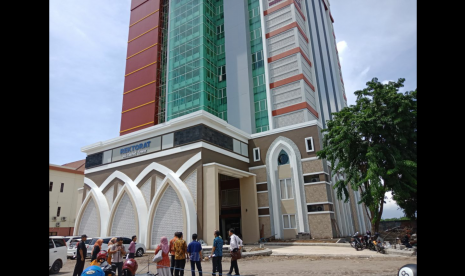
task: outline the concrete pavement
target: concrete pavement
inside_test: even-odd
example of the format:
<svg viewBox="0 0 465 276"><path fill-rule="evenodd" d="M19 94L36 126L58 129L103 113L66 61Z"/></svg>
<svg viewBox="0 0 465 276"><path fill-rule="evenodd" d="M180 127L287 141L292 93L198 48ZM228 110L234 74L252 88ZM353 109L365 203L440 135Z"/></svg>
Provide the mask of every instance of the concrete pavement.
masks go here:
<svg viewBox="0 0 465 276"><path fill-rule="evenodd" d="M266 245L264 246L273 250L271 256L315 256L338 257L358 257L362 258L379 257L389 257L394 255L388 254L383 254L373 251L365 249L361 251L356 251L353 247L331 246L276 246L274 245L270 246ZM401 256L400 254L395 256Z"/></svg>

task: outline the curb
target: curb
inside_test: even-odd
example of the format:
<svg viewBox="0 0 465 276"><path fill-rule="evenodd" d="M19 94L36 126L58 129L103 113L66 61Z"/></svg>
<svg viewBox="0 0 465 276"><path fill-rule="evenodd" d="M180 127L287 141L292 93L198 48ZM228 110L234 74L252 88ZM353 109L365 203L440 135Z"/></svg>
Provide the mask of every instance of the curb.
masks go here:
<svg viewBox="0 0 465 276"><path fill-rule="evenodd" d="M256 251L248 252L242 252L242 257L245 258L243 257L260 256L268 256L272 255L272 249L266 248L265 249Z"/></svg>
<svg viewBox="0 0 465 276"><path fill-rule="evenodd" d="M393 249L385 249L385 253L390 255L407 256L411 256L416 257L416 252L414 251L408 251Z"/></svg>

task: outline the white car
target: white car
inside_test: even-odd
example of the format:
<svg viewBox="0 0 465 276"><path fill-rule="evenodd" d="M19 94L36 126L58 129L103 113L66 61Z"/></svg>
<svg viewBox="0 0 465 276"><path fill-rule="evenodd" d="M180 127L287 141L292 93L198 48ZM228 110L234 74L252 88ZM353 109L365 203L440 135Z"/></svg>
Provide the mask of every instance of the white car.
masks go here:
<svg viewBox="0 0 465 276"><path fill-rule="evenodd" d="M58 273L65 263L66 263L67 259L66 243L63 238L61 238L49 237L49 272L50 274L54 274Z"/></svg>
<svg viewBox="0 0 465 276"><path fill-rule="evenodd" d="M75 259L77 252L77 248L78 244L81 240L81 238L73 238L75 239L70 239L67 244L67 257L73 259ZM92 240L92 238L87 238L87 240L85 242L87 250L87 252L86 257L90 257L91 253L91 251L89 251L90 244Z"/></svg>
<svg viewBox="0 0 465 276"><path fill-rule="evenodd" d="M97 238L92 238L92 240L89 246L88 251L88 255L90 251L90 255L92 252L93 247L95 243L98 239L103 239L101 251L102 250L108 251L108 243L112 237L95 237ZM135 257L142 257L145 252L146 252L146 248L144 244L136 242L135 251ZM130 238L124 237L123 238L123 244L125 247L127 253L129 253L128 250L130 244L132 240Z"/></svg>

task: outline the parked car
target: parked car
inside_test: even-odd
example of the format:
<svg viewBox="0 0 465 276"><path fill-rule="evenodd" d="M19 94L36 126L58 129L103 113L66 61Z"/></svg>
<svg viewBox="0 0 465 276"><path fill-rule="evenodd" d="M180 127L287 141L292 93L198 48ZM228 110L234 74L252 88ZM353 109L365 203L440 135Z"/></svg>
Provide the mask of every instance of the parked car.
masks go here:
<svg viewBox="0 0 465 276"><path fill-rule="evenodd" d="M58 273L65 263L66 263L67 259L66 243L63 238L61 238L49 237L49 272L50 274L54 274Z"/></svg>
<svg viewBox="0 0 465 276"><path fill-rule="evenodd" d="M69 241L73 239L80 239L80 236L65 236L64 239L68 246L69 246Z"/></svg>
<svg viewBox="0 0 465 276"><path fill-rule="evenodd" d="M75 239L71 239L68 241L67 250L67 257L73 259L77 256L77 248L78 244L81 240L81 238L73 238ZM92 240L92 238L87 238L87 239L85 242L87 250L86 258L91 256L91 252L89 248Z"/></svg>
<svg viewBox="0 0 465 276"><path fill-rule="evenodd" d="M108 243L112 237L95 237L97 238L92 238L92 240L87 251L91 253L94 245L95 243L98 239L103 239L101 251L102 250L104 250L108 251ZM136 246L135 256L138 257L142 257L142 255L146 252L146 248L144 244L136 242ZM124 237L123 238L123 245L124 245L127 252L130 244L132 240L130 238Z"/></svg>

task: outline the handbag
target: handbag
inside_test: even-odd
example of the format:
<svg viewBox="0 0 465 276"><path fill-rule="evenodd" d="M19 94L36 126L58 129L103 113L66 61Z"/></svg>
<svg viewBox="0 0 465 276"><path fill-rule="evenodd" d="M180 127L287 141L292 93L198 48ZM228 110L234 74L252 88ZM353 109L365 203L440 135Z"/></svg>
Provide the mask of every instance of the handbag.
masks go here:
<svg viewBox="0 0 465 276"><path fill-rule="evenodd" d="M235 260L241 259L242 255L241 257L241 251L239 250L235 251L232 251L230 252L232 260L234 261Z"/></svg>
<svg viewBox="0 0 465 276"><path fill-rule="evenodd" d="M232 260L235 261L233 260L241 259L242 255L241 257L241 250L239 248L235 248L234 250L230 252ZM239 244L237 240L237 236L233 237L236 239L236 243Z"/></svg>
<svg viewBox="0 0 465 276"><path fill-rule="evenodd" d="M161 247L157 254L156 253L152 261L152 262L156 262L156 263L162 260L163 256L162 258L162 251Z"/></svg>

